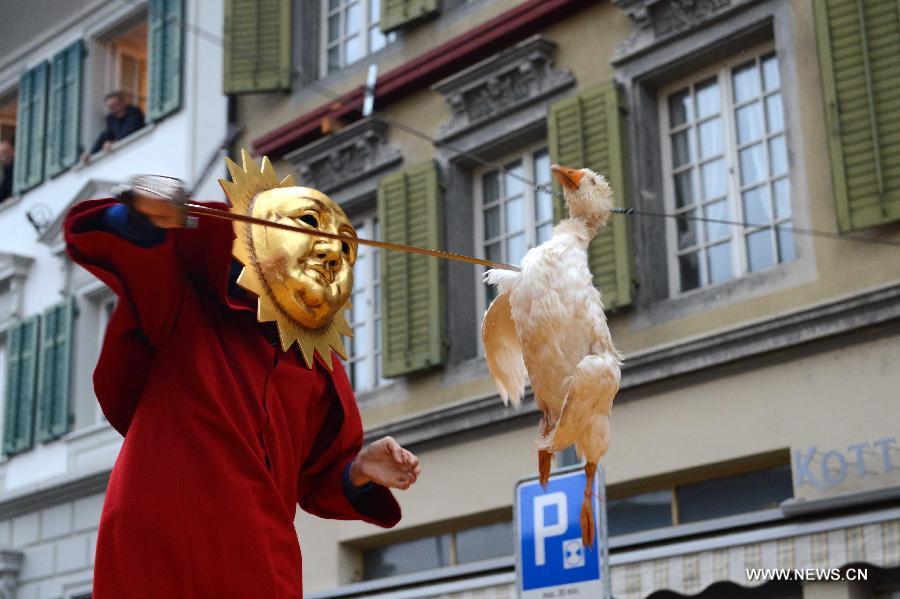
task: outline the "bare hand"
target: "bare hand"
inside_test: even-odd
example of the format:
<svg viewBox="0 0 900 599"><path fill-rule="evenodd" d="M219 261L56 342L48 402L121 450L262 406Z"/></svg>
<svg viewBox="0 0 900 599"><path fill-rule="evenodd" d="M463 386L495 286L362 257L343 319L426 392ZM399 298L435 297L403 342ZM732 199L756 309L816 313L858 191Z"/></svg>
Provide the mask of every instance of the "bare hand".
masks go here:
<svg viewBox="0 0 900 599"><path fill-rule="evenodd" d="M146 192L133 192L131 205L134 210L143 215L156 226L162 228L179 228L184 226L186 218L183 207L176 203L160 196Z"/></svg>
<svg viewBox="0 0 900 599"><path fill-rule="evenodd" d="M368 446L359 454L350 467L350 481L357 486L361 486L371 481L386 487L404 490L414 484L421 472L418 458L410 452L404 449L391 437L385 437Z"/></svg>

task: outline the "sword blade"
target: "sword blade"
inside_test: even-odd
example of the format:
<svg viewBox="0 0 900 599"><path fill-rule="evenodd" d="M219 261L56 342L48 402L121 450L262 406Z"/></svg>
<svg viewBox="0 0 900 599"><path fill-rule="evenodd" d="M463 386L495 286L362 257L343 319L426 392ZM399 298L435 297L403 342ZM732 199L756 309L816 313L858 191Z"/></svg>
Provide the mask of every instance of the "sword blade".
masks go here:
<svg viewBox="0 0 900 599"><path fill-rule="evenodd" d="M185 206L185 212L190 215L197 216L205 216L284 230L307 235L361 244L382 249L429 256L492 268L515 271L520 271L519 267L504 263L496 262L442 250L437 250L390 242L367 239L299 227L238 214L201 205L189 201Z"/></svg>

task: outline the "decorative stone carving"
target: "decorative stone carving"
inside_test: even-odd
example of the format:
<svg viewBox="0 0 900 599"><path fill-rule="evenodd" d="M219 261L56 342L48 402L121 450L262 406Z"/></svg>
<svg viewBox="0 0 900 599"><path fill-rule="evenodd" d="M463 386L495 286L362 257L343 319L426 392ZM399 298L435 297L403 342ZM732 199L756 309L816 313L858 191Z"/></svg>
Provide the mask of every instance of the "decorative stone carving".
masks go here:
<svg viewBox="0 0 900 599"><path fill-rule="evenodd" d="M652 45L658 41L698 27L719 16L734 6L747 3L747 0L612 0L615 4L625 11L632 21L632 31L628 38L617 47L614 60L618 60Z"/></svg>
<svg viewBox="0 0 900 599"><path fill-rule="evenodd" d="M330 193L387 169L401 162L402 156L400 151L387 145L386 135L388 127L386 123L373 119L366 119L346 127L327 137L287 154L285 158L296 170L299 176L298 184L315 188L326 193Z"/></svg>
<svg viewBox="0 0 900 599"><path fill-rule="evenodd" d="M574 78L568 70L554 68L553 61L556 44L540 36L533 36L517 45L437 83L431 88L443 95L452 112L451 120L440 128L438 137L444 139L456 136L495 118L525 107L561 89L574 84Z"/></svg>
<svg viewBox="0 0 900 599"><path fill-rule="evenodd" d="M23 553L16 550L4 549L0 551L0 599L15 599L17 595L18 582L18 578L21 571L23 560Z"/></svg>

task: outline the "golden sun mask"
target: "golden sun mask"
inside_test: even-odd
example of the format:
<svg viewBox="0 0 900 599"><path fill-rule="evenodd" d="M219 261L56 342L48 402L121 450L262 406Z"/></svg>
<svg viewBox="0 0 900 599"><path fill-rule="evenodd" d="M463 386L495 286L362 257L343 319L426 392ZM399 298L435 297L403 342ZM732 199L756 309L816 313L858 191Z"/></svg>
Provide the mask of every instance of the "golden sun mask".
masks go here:
<svg viewBox="0 0 900 599"><path fill-rule="evenodd" d="M357 244L234 221L235 236L233 255L244 267L237 281L240 286L258 296L258 322L275 321L284 352L297 340L307 367L312 367L316 351L331 368L330 349L347 358L341 335L351 335L351 330L344 314L353 287L353 268L357 253ZM314 189L294 186L291 176L279 181L270 162L265 157L259 171L246 151L242 151L243 168L226 158L232 182L219 180L231 204L231 212L303 228L355 237L356 233L342 209L326 195Z"/></svg>

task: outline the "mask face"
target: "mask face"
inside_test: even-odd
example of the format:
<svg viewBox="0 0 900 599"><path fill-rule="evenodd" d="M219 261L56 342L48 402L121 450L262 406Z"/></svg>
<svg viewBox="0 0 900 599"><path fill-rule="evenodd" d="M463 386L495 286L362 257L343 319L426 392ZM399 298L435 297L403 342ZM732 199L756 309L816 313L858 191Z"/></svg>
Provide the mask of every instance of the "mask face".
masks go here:
<svg viewBox="0 0 900 599"><path fill-rule="evenodd" d="M305 328L316 329L329 325L350 297L353 284L353 267L356 261L357 244L265 227L252 227L250 231L251 253L261 278L278 308ZM317 190L301 187L281 187L259 193L251 202L251 216L302 228L355 237L355 231L342 209L332 200Z"/></svg>
<svg viewBox="0 0 900 599"><path fill-rule="evenodd" d="M353 269L357 254L356 233L342 209L326 195L314 189L294 186L292 176L279 178L269 160L264 157L261 166L257 166L246 151L242 151L242 166L225 158L232 181L220 180L233 214L258 218L313 232L331 233L347 236L349 240L332 240L311 234L281 230L257 224L253 225L237 220L233 222L235 237L231 254L243 265L237 284L257 297L257 320L262 323L272 322L276 324L282 351L287 352L295 343L307 367L313 368L317 353L323 366L330 370L333 366L333 352L344 358L349 358L341 337L353 335L346 318L353 281Z"/></svg>

